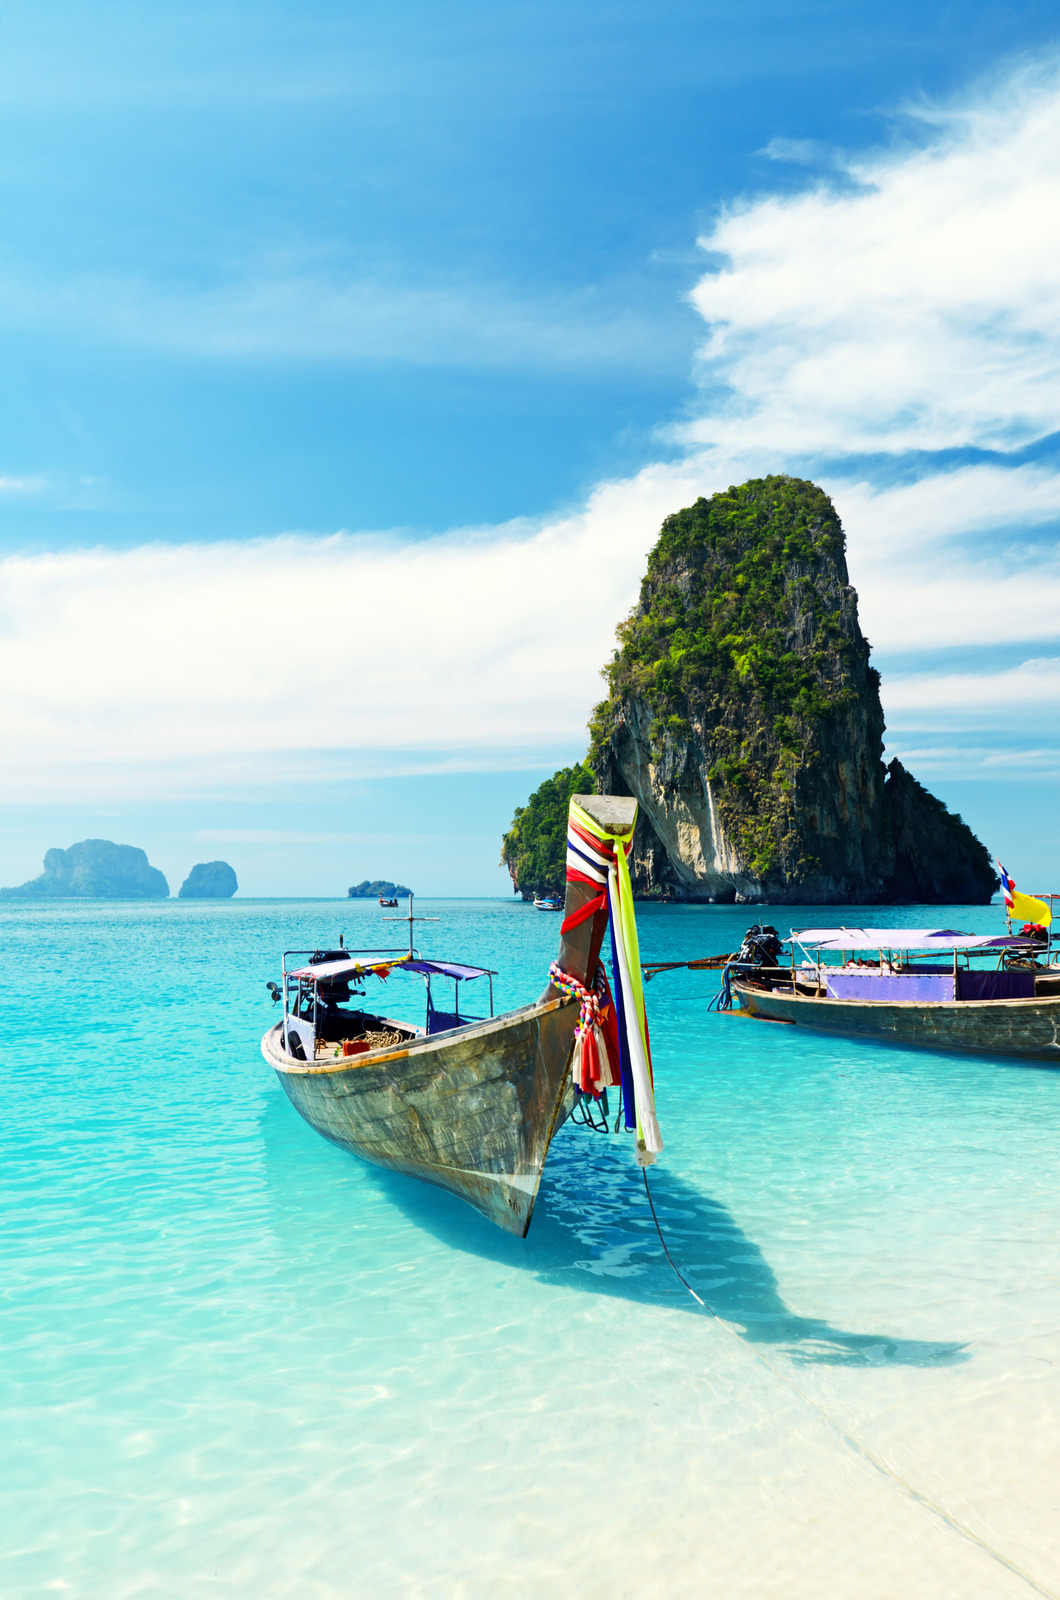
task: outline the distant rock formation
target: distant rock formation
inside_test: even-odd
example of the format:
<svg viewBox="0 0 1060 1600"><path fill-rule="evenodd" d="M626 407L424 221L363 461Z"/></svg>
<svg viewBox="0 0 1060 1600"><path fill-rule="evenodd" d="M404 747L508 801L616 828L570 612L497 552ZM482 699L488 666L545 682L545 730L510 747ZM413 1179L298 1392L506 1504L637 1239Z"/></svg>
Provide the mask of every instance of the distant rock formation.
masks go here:
<svg viewBox="0 0 1060 1600"><path fill-rule="evenodd" d="M178 898L197 899L231 898L236 892L238 887L236 872L228 863L222 861L195 864L179 890Z"/></svg>
<svg viewBox="0 0 1060 1600"><path fill-rule="evenodd" d="M371 881L366 880L361 883L348 889L348 898L388 898L407 897L412 891L405 886L381 880Z"/></svg>
<svg viewBox="0 0 1060 1600"><path fill-rule="evenodd" d="M161 871L150 866L146 853L142 849L98 839L90 839L75 844L67 849L51 848L45 853L43 874L18 887L0 888L0 895L7 897L42 898L93 898L126 899L165 898L169 896L168 883Z"/></svg>
<svg viewBox="0 0 1060 1600"><path fill-rule="evenodd" d="M885 767L879 681L858 623L856 592L848 580L843 529L828 496L811 482L780 476L749 481L667 517L649 559L638 605L618 630L619 647L608 668L609 696L593 715L589 758L598 792L634 795L641 804L631 870L639 897L784 903L988 903L998 883L988 852L967 826L894 761Z"/></svg>

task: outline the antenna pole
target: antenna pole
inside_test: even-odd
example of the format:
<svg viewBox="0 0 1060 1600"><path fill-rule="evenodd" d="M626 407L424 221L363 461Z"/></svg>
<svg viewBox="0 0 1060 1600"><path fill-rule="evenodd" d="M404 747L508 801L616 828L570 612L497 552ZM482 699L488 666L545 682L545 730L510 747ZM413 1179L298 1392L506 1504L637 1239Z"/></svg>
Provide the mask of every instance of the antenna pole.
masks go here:
<svg viewBox="0 0 1060 1600"><path fill-rule="evenodd" d="M406 918L384 918L383 921L393 921L398 920L407 921L409 930L409 959L415 959L414 934L414 926L415 922L438 921L438 918L431 918L415 917L413 911L413 893L408 895L409 910Z"/></svg>

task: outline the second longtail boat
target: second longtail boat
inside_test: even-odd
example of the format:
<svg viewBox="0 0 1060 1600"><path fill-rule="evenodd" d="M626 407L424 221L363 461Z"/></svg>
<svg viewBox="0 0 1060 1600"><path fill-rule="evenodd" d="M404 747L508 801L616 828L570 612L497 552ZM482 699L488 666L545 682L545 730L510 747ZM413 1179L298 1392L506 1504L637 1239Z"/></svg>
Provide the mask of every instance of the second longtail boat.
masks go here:
<svg viewBox="0 0 1060 1600"><path fill-rule="evenodd" d="M1025 1057L1060 1065L1060 967L1051 964L1048 927L1035 924L1016 936L971 935L953 929L861 928L823 928L791 932L791 966L780 965L782 942L774 928L756 928L749 932L739 957L726 967L723 996L735 996L742 1011L752 1017L900 1044L989 1055ZM811 958L796 965L798 946Z"/></svg>
<svg viewBox="0 0 1060 1600"><path fill-rule="evenodd" d="M262 1039L262 1051L298 1112L326 1138L378 1165L409 1174L456 1193L505 1230L526 1236L551 1140L581 1096L597 1097L609 1087L620 1086L626 1127L636 1132L638 1161L648 1165L662 1147L656 1116L628 863L637 809L634 799L576 795L570 803L566 893L558 956L540 1000L501 1016L473 1020L462 1017L458 1000L450 1013L428 1006L426 1029L411 1028L374 1013L345 1009L353 986L403 970L427 979L449 977L457 984L489 975L486 969L420 959L416 953L322 951L283 972L283 985L270 985L285 1015ZM609 923L614 996L599 956Z"/></svg>

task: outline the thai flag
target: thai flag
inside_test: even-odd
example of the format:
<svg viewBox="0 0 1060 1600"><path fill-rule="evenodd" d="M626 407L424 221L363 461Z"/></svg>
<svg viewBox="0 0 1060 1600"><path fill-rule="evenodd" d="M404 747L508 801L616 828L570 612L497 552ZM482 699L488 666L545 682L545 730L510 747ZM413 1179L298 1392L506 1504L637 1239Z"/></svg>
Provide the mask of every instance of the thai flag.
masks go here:
<svg viewBox="0 0 1060 1600"><path fill-rule="evenodd" d="M1015 889L1014 882L1006 872L999 860L997 860L1002 890L1007 913L1011 914L1013 907L1013 893Z"/></svg>

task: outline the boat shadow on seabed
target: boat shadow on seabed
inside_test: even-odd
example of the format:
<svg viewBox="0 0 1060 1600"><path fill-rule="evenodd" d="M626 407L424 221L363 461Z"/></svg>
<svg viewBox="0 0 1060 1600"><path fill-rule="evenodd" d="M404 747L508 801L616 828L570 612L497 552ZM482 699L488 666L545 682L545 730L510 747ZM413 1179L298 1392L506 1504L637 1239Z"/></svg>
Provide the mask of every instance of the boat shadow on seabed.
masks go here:
<svg viewBox="0 0 1060 1600"><path fill-rule="evenodd" d="M413 1223L448 1246L534 1273L544 1282L707 1315L692 1299L665 1261L641 1179L628 1146L568 1129L557 1135L545 1170L530 1231L525 1241L504 1234L456 1198L415 1180L388 1172L375 1173L388 1196ZM969 1358L963 1345L844 1331L816 1318L797 1315L783 1302L775 1275L762 1253L723 1206L659 1164L648 1175L661 1226L674 1261L703 1299L747 1344L779 1347L799 1365L930 1367L958 1363Z"/></svg>

